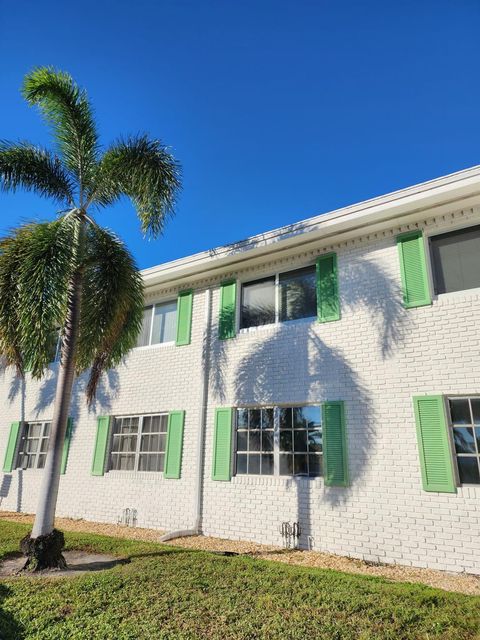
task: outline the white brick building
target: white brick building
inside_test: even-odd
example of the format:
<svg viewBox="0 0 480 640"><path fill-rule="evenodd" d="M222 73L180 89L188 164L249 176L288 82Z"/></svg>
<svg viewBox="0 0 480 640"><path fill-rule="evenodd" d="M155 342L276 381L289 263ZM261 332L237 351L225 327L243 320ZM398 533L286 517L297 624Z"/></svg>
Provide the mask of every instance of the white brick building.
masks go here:
<svg viewBox="0 0 480 640"><path fill-rule="evenodd" d="M137 525L170 531L198 529L207 535L282 544L281 523L300 523L300 546L377 561L480 574L480 204L480 166L251 238L246 241L144 270L148 310L140 346L102 383L94 409L87 409L80 379L76 385L71 412L71 435L60 486L57 514L115 523L126 507L137 511ZM0 493L0 509L34 512L42 465L41 445L47 440L57 364L52 364L49 375L39 383L27 376L24 384L7 369L0 381L2 395L0 453L5 463Z"/></svg>

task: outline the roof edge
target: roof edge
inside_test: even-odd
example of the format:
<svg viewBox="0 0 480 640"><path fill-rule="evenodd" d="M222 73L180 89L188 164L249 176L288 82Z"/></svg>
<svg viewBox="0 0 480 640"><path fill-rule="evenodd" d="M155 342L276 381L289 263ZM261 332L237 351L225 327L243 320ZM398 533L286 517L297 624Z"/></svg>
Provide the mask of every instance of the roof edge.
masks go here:
<svg viewBox="0 0 480 640"><path fill-rule="evenodd" d="M443 203L447 205L458 203L457 209L461 207L461 200L478 196L480 203L480 164L472 167L347 206L249 237L243 240L198 253L142 270L141 273L147 286L172 281L210 271L213 267L217 272L223 264L227 267L238 261L244 261L255 254L255 250L263 248L264 252L279 251L285 248L293 241L305 233L312 234L312 240L325 236L331 239L338 233L365 227L383 220L395 220L409 214L422 213Z"/></svg>

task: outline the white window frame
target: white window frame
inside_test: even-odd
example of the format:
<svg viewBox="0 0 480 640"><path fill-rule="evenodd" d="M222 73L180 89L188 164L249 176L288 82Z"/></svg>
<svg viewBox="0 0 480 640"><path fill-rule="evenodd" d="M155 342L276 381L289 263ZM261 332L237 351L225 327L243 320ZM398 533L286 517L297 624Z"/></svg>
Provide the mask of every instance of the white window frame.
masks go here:
<svg viewBox="0 0 480 640"><path fill-rule="evenodd" d="M309 261L283 271L270 271L253 278L243 278L237 280L239 290L236 298L236 333L247 333L256 331L279 325L297 323L310 323L316 321L317 315L310 316L303 318L280 321L280 276L290 272L311 267L316 269L316 262ZM252 327L241 328L242 298L242 290L243 286L264 279L274 277L275 319L273 323L252 326Z"/></svg>
<svg viewBox="0 0 480 640"><path fill-rule="evenodd" d="M435 283L433 271L433 259L431 249L431 244L430 240L435 237L444 234L468 229L472 227L480 225L480 221L470 222L461 221L457 224L453 224L447 227L434 229L428 228L423 228L423 238L427 267L427 276L429 289L432 300L450 298L454 298L467 295L478 295L480 292L480 285L478 287L443 293L435 293Z"/></svg>
<svg viewBox="0 0 480 640"><path fill-rule="evenodd" d="M234 445L233 449L234 459L234 475L253 477L277 477L278 475L279 462L278 447L276 446L277 436L277 431L276 427L277 421L277 407L271 405L267 406L241 406L234 408ZM244 410L273 410L273 428L272 432L273 438L273 449L272 453L274 458L274 474L261 474L237 473L237 454L247 454L247 460L250 453L249 449L245 452L237 452L237 418L239 409ZM262 455L262 451L254 452L254 455ZM250 431L247 428L247 433ZM260 433L263 431L260 428Z"/></svg>
<svg viewBox="0 0 480 640"><path fill-rule="evenodd" d="M450 405L450 400L468 400L471 414L472 414L471 399L480 399L480 395L471 394L461 395L448 394L444 396L447 414L447 422L448 432L451 454L453 458L453 465L456 485L462 487L473 487L480 488L480 483L461 483L457 457L459 455L462 457L476 457L480 472L480 449L477 443L474 424L460 425L454 425L451 414ZM473 429L474 441L476 453L474 454L457 454L455 446L453 427L462 427L462 426Z"/></svg>
<svg viewBox="0 0 480 640"><path fill-rule="evenodd" d="M177 325L178 315L178 298L170 299L162 300L146 304L143 309L144 310L150 306L152 307L150 320L149 343L141 346L135 346L134 349L148 349L146 348L165 346L174 345L176 341L175 338L173 340L155 343L152 344L152 340L153 330L154 321L155 307L174 303L176 304L175 319L175 326Z"/></svg>
<svg viewBox="0 0 480 640"><path fill-rule="evenodd" d="M164 471L139 470L140 455L152 453L159 454L163 454L164 458L164 468L165 470L166 450L166 444L168 429L168 412L159 412L151 414L134 414L113 416L109 441L108 466L108 471L123 473L135 472L138 473L164 473ZM115 420L138 418L138 428L135 452L114 452L112 451L115 433ZM165 432L153 432L165 436L165 447L164 451L153 452L141 451L141 440L143 435L151 435L152 432L143 432L143 424L145 418L153 418L156 417L166 417L167 421L167 427ZM123 453L127 453L134 456L134 469L115 469L112 465L112 455L120 455Z"/></svg>
<svg viewBox="0 0 480 640"><path fill-rule="evenodd" d="M253 405L245 404L234 407L233 433L234 445L232 448L233 454L233 476L238 477L259 478L271 478L288 480L294 478L300 478L311 481L314 481L324 477L324 460L323 437L323 424L322 403L306 403L287 403L263 405ZM322 471L319 475L312 476L304 474L280 474L280 433L280 413L282 409L304 408L307 407L319 408L322 422L321 430L322 434L322 452L318 455L321 460L322 467ZM250 410L273 409L273 421L274 419L273 433L274 449L273 447L274 463L274 470L273 474L259 474L237 473L237 454L248 453L250 452L237 452L237 413L238 409ZM307 448L306 456L310 455ZM295 452L291 454L295 457Z"/></svg>
<svg viewBox="0 0 480 640"><path fill-rule="evenodd" d="M51 430L51 420L35 420L33 421L26 421L22 423L20 440L16 455L16 467L25 470L40 470L44 468L44 465L39 466L39 460L41 455L47 456L48 442L51 434L45 435L48 425ZM38 443L36 452L33 455L22 451L22 445L23 441L27 445L28 441L32 441L37 439ZM29 437L28 432L31 425L35 425L40 423L41 427L41 434L37 437ZM25 454L29 456L35 456L35 463L33 467L24 466L21 459ZM47 441L47 449L43 453L41 450L41 445L43 441Z"/></svg>

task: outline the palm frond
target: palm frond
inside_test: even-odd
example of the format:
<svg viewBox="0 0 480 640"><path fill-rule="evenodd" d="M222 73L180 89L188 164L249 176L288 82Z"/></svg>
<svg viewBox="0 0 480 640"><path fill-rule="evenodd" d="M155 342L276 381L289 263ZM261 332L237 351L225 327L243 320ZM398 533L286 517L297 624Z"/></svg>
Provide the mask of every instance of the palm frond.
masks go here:
<svg viewBox="0 0 480 640"><path fill-rule="evenodd" d="M121 195L131 198L141 222L142 231L155 237L161 233L167 218L172 214L180 185L180 167L173 157L159 141L150 139L145 135L119 141L106 151L101 161L96 187L91 196L93 202L102 206L106 206L116 201Z"/></svg>
<svg viewBox="0 0 480 640"><path fill-rule="evenodd" d="M133 258L123 243L114 235L106 230L92 225L87 232L79 342L77 352L77 372L92 366L87 387L87 400L92 403L98 382L103 372L119 364L122 359L135 344L142 322L144 298L143 293L143 283Z"/></svg>
<svg viewBox="0 0 480 640"><path fill-rule="evenodd" d="M21 336L18 312L18 270L22 260L21 249L21 244L13 234L0 240L0 353L5 362L5 366L14 366L19 374L23 375L24 364L21 346Z"/></svg>
<svg viewBox="0 0 480 640"><path fill-rule="evenodd" d="M14 191L19 188L35 192L41 196L52 198L57 201L71 206L73 202L73 186L70 178L64 170L59 158L55 154L26 142L15 142L0 141L0 188L5 191Z"/></svg>
<svg viewBox="0 0 480 640"><path fill-rule="evenodd" d="M34 377L40 378L51 360L53 332L55 328L63 325L66 313L68 281L71 275L73 226L72 218L62 218L53 222L27 225L15 230L0 242L0 352L6 357L8 364L14 364L21 372L26 362Z"/></svg>
<svg viewBox="0 0 480 640"><path fill-rule="evenodd" d="M32 105L38 105L45 117L52 127L61 154L68 169L77 177L81 184L88 188L93 182L97 167L98 145L98 137L91 107L86 92L80 89L69 74L50 67L41 67L35 69L25 77L22 92L28 103Z"/></svg>

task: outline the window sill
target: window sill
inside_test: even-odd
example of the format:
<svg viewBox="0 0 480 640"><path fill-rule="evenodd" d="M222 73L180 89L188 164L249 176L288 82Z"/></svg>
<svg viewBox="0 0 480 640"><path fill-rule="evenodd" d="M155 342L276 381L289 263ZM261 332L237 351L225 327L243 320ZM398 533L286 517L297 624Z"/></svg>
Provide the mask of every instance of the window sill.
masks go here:
<svg viewBox="0 0 480 640"><path fill-rule="evenodd" d="M170 341L168 342L158 343L150 345L147 345L139 347L134 347L130 352L134 353L142 352L146 350L151 350L159 348L171 347L176 345L176 341Z"/></svg>
<svg viewBox="0 0 480 640"><path fill-rule="evenodd" d="M324 484L323 477L289 476L253 475L241 474L232 476L231 483L237 485L252 485L275 486L283 487L288 490L304 486L311 486L322 487Z"/></svg>
<svg viewBox="0 0 480 640"><path fill-rule="evenodd" d="M432 300L433 303L447 303L450 301L466 300L477 299L480 297L480 287L473 288L451 292L446 293L434 294Z"/></svg>
<svg viewBox="0 0 480 640"><path fill-rule="evenodd" d="M317 324L317 317L309 317L307 318L302 318L294 320L282 321L277 322L263 325L253 326L255 327L242 328L237 331L239 335L259 332L264 331L270 331L276 328L283 327L293 327L310 324Z"/></svg>
<svg viewBox="0 0 480 640"><path fill-rule="evenodd" d="M143 480L152 479L156 481L159 480L164 480L164 472L150 471L116 470L107 470L104 475L109 476L114 478L131 479L136 479Z"/></svg>

